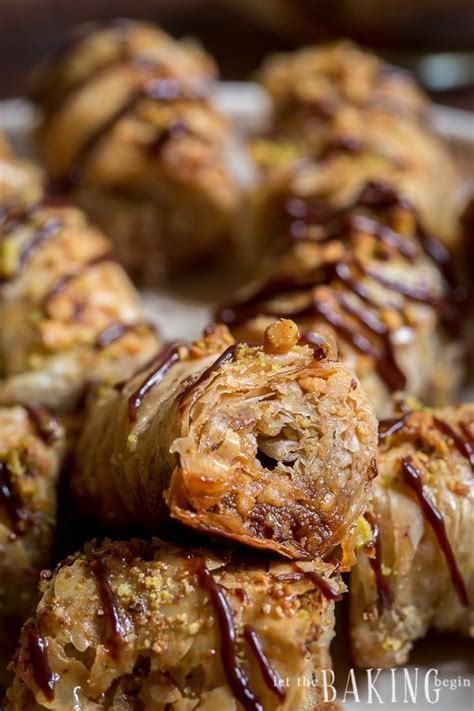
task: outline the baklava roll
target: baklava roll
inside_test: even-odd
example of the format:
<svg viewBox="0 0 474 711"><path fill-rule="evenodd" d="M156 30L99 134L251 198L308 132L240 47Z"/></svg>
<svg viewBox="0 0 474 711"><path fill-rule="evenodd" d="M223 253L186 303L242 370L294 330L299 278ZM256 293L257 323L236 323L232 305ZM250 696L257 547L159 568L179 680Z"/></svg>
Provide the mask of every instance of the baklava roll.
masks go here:
<svg viewBox="0 0 474 711"><path fill-rule="evenodd" d="M226 120L210 103L209 97L216 71L213 61L205 52L188 42L178 42L151 25L121 20L102 28L80 33L58 54L41 66L33 80L33 95L45 112L38 136L41 155L58 189L66 190L113 239L118 257L137 281L153 284L168 270L185 267L228 250L240 192L229 161L230 132Z"/></svg>
<svg viewBox="0 0 474 711"><path fill-rule="evenodd" d="M263 347L234 342L225 328L218 326L189 347L176 342L167 345L146 367L128 381L115 388L101 388L97 399L91 402L89 415L78 446L76 468L71 480L74 497L81 507L103 521L124 523L132 521L156 533L170 517L203 532L224 536L234 541L295 558L324 556L346 539L360 513L364 511L370 490L377 436L373 409L351 370L337 361L330 341L311 333L311 345L298 344L298 330L292 321L280 321L266 330Z"/></svg>
<svg viewBox="0 0 474 711"><path fill-rule="evenodd" d="M270 61L262 73L262 79L274 98L275 114L269 137L254 142L252 152L264 174L263 200L269 189L269 174L272 181L283 172L297 172L296 182L336 207L348 206L366 181L379 179L388 180L414 203L427 227L452 249L458 248L461 235L459 219L464 197L464 184L462 174L447 146L432 130L427 120L421 121L419 115L428 116L429 103L415 84L401 72L386 68L380 60L349 45L342 44L331 47L305 50Z"/></svg>
<svg viewBox="0 0 474 711"><path fill-rule="evenodd" d="M423 122L427 118L429 103L427 98L408 72L384 62L374 54L364 51L351 42L345 41L327 45L305 47L289 53L281 53L268 57L256 76L269 93L274 103L274 127L280 133L295 132L305 124L317 130L318 125L332 120L342 108L353 107L358 109L377 108Z"/></svg>
<svg viewBox="0 0 474 711"><path fill-rule="evenodd" d="M44 408L30 404L26 406L15 406L0 408L0 627L2 631L0 649L0 688L5 680L5 669L23 621L31 614L36 603L40 571L51 563L53 540L56 521L57 485L64 443L64 434L61 426Z"/></svg>
<svg viewBox="0 0 474 711"><path fill-rule="evenodd" d="M369 542L358 554L358 564L352 571L350 584L351 600L350 629L354 660L361 667L389 668L407 663L413 643L433 628L439 632L453 632L472 637L474 630L474 553L473 544L474 498L474 404L441 409L410 411L405 407L401 416L380 423L379 475L374 482L374 496L366 516Z"/></svg>
<svg viewBox="0 0 474 711"><path fill-rule="evenodd" d="M424 229L411 205L387 183L369 183L347 209L333 209L317 197L286 191L281 191L267 218L268 227L276 236L274 254L266 276L247 289L236 302L219 309L216 318L230 327L235 337L261 342L265 328L277 318L291 318L297 322L302 332L315 330L330 334L336 338L341 359L354 369L381 416L391 410L390 393L405 391L435 404L444 404L456 392L462 373L460 349L455 336L458 292L451 286L451 267L446 249Z"/></svg>
<svg viewBox="0 0 474 711"><path fill-rule="evenodd" d="M42 402L58 413L72 412L79 406L89 381L102 380L115 382L130 374L157 349L158 339L152 327L146 320L138 297L122 268L114 261L109 241L91 225L77 208L48 202L41 192L39 201L25 203L22 191L15 201L7 201L0 215L1 256L0 263L0 312L2 327L0 358L3 380L0 384L0 402Z"/></svg>
<svg viewBox="0 0 474 711"><path fill-rule="evenodd" d="M7 693L7 710L94 708L143 709L153 711L200 709L263 711L317 711L323 708L322 687L315 682L323 669L331 669L329 645L334 633L334 604L345 587L331 565L310 563L288 564L205 550L185 548L153 539L149 542L138 541L106 543L99 549L91 549L66 561L44 582L43 595L34 617L25 626L13 665L14 681Z"/></svg>

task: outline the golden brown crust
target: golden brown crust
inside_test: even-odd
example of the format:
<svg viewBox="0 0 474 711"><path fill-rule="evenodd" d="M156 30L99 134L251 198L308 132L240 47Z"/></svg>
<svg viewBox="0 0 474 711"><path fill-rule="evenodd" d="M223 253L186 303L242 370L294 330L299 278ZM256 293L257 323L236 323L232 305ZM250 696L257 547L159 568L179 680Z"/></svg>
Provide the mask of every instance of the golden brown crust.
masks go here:
<svg viewBox="0 0 474 711"><path fill-rule="evenodd" d="M40 571L51 563L53 540L56 523L57 487L64 444L64 429L44 408L31 404L27 407L16 406L0 408L0 627L8 632L8 638L1 642L0 687L3 683L6 658L12 652L21 624L32 611L37 599L37 589Z"/></svg>
<svg viewBox="0 0 474 711"><path fill-rule="evenodd" d="M25 627L14 663L15 680L8 693L7 709L64 709L76 702L98 709L120 703L121 708L168 709L192 709L197 702L204 708L234 709L246 688L246 709L314 711L322 706L320 691L297 682L331 666L328 648L333 635L334 605L318 588L326 583L333 597L343 591L343 585L331 566L308 563L295 566L265 560L246 561L245 557L164 544L156 539L152 542L105 543L101 549L91 550L66 562L43 585L43 595L35 617ZM260 644L268 662L263 664L253 653L250 636ZM277 696L273 681L277 674L285 682ZM44 650L42 668L37 664L38 642Z"/></svg>
<svg viewBox="0 0 474 711"><path fill-rule="evenodd" d="M434 403L444 403L455 395L463 369L460 361L461 347L456 342L456 295L447 281L451 279L447 251L422 226L412 205L389 184L380 181L369 183L348 208L338 209L304 189L303 179L300 192L293 192L290 184L283 183L263 212L263 219L274 239L273 260L268 266L267 275L248 287L236 301L220 309L215 317L228 325L236 337L261 342L264 329L277 318L290 318L296 321L302 333L309 331L321 331L336 339L341 359L353 367L380 416L390 411L390 393L401 389Z"/></svg>
<svg viewBox="0 0 474 711"><path fill-rule="evenodd" d="M152 326L146 322L138 297L121 267L114 262L109 241L91 225L79 210L65 204L48 201L39 187L35 199L21 188L14 189L14 199L5 200L0 218L0 227L2 239L0 273L2 336L0 351L4 381L0 384L0 401L5 402L44 402L57 412L74 412L84 395L87 383L91 380L118 381L131 372L155 350L158 340Z"/></svg>
<svg viewBox="0 0 474 711"><path fill-rule="evenodd" d="M354 659L360 667L392 667L407 662L414 641L424 636L431 627L441 632L455 632L467 636L472 635L474 620L474 562L472 546L472 522L474 511L473 473L474 469L474 405L463 405L436 410L421 409L381 423L381 442L378 460L379 475L374 481L374 496L370 507L373 517L372 526L378 533L379 552L370 550L371 559L362 550L358 556L359 562L351 576L351 634Z"/></svg>
<svg viewBox="0 0 474 711"><path fill-rule="evenodd" d="M261 79L273 97L275 113L269 138L255 141L251 149L264 174L263 194L272 192L272 182L286 174L289 179L312 188L312 192L337 207L348 205L367 181L385 179L413 201L425 225L452 249L458 248L460 239L459 218L463 200L463 177L452 156L439 137L434 134L427 120L429 105L419 88L402 72L386 68L378 58L349 44L342 43L334 46L304 49L287 56L270 59L261 72ZM292 173L302 161L304 177L293 179Z"/></svg>
<svg viewBox="0 0 474 711"><path fill-rule="evenodd" d="M368 401L349 368L325 357L325 338L316 346L294 345L284 354L275 354L244 344L228 345L229 336L220 328L189 348L179 344L168 345L148 367L118 389L104 389L90 406L90 415L79 444L73 491L86 510L104 520L131 520L156 532L169 515L196 529L297 558L325 554L344 540L364 506L370 486L371 465L375 452L375 419ZM279 343L287 336L288 322L282 322L271 334Z"/></svg>
<svg viewBox="0 0 474 711"><path fill-rule="evenodd" d="M36 78L36 96L45 111L45 118L39 132L40 149L48 169L62 187L74 192L75 198L114 239L118 257L136 278L153 284L153 278L170 268L180 267L212 254L224 244L228 246L234 213L239 199L239 191L230 170L226 153L230 135L225 119L209 104L208 97L213 75L213 63L203 52L184 42L177 42L158 29L142 23L117 22L104 29L92 32L76 42L60 57L47 62Z"/></svg>
<svg viewBox="0 0 474 711"><path fill-rule="evenodd" d="M408 73L383 63L377 56L363 51L356 45L346 41L323 46L303 48L295 52L270 56L264 63L258 74L258 79L270 93L275 103L278 123L289 109L294 114L298 106L306 106L308 111L318 112L329 119L346 106L354 106L360 109L367 107L379 107L389 112L397 112L408 115L416 119L425 117L427 110L427 98Z"/></svg>

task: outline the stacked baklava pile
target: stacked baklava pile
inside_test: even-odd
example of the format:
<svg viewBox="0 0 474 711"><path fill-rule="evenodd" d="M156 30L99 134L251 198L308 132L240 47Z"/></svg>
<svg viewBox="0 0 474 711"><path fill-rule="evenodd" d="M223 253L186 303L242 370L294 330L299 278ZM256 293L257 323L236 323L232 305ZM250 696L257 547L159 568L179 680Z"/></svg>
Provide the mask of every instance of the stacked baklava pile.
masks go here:
<svg viewBox="0 0 474 711"><path fill-rule="evenodd" d="M49 178L0 148L1 291L0 472L0 646L7 654L20 637L10 668L13 675L5 709L245 709L249 711L313 711L337 706L325 702L321 677L330 669L335 607L348 588L341 576L351 571L351 639L356 663L371 667L404 664L414 640L434 629L471 633L474 566L470 536L474 458L474 408L469 405L426 408L414 396L443 406L455 399L461 373L460 298L448 254L457 241L457 199L450 183L445 186L446 209L439 219L433 167L438 165L447 183L457 178L448 153L426 126L427 104L417 88L374 58L344 45L270 61L262 76L275 101L275 119L268 136L251 146L262 175L253 197L255 238L270 254L243 295L222 308L200 339L162 342L117 258L140 282L228 244L241 196L224 157L229 128L208 101L208 84L215 70L207 55L148 26L121 21L89 33L82 32L37 70L33 84L44 113L38 137ZM56 563L54 556L59 472L77 525L93 521L104 542L80 540L84 548ZM112 241L89 222L91 215L111 232Z"/></svg>

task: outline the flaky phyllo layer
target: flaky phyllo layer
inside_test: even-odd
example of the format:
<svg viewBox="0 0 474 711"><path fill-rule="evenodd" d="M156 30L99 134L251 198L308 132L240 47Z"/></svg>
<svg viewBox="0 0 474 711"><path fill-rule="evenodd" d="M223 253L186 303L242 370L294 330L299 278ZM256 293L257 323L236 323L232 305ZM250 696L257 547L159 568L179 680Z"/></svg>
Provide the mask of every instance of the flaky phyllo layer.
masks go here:
<svg viewBox="0 0 474 711"><path fill-rule="evenodd" d="M292 322L282 321L267 329L264 347L233 343L226 330L218 326L202 340L190 346L169 345L149 367L120 388L103 392L91 408L91 414L79 446L79 465L73 488L80 499L87 499L102 519L134 520L155 531L169 515L188 525L293 557L325 554L342 541L364 507L373 473L376 440L374 411L349 368L336 362L330 341L317 337L313 345L298 344L298 331Z"/></svg>
<svg viewBox="0 0 474 711"><path fill-rule="evenodd" d="M380 473L374 483L370 512L366 514L372 541L358 552L358 564L351 574L351 636L354 661L361 667L390 667L407 663L414 641L425 636L430 628L472 637L474 626L474 550L472 544L472 525L474 513L474 408L471 403L459 406L434 409L405 409L399 416L381 423L379 453L377 462Z"/></svg>
<svg viewBox="0 0 474 711"><path fill-rule="evenodd" d="M232 711L239 707L252 711L315 711L323 707L323 693L320 684L303 684L298 680L320 678L321 670L331 669L329 645L334 633L334 601L340 598L345 586L332 565L319 562L287 563L258 556L233 555L231 551L218 553L207 549L185 548L154 539L150 541L106 542L99 548L88 545L85 552L65 560L43 584L43 595L34 617L25 626L13 665L15 677L9 692L6 709L97 709L149 709L155 711L190 711L196 708Z"/></svg>

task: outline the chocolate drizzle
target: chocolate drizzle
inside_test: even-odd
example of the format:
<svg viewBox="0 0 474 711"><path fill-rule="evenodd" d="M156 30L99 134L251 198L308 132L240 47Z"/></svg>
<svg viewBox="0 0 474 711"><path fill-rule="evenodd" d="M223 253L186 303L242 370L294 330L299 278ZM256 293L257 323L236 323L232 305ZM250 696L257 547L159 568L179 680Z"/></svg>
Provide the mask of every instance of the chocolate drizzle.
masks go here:
<svg viewBox="0 0 474 711"><path fill-rule="evenodd" d="M168 101L174 101L191 97L197 99L190 91L181 86L174 80L168 77L159 77L148 76L146 80L141 82L118 108L96 130L91 133L79 150L67 175L59 179L57 187L62 191L68 191L81 183L88 162L95 150L117 125L122 119L132 114L142 100L150 100L159 102ZM177 128L177 123L171 125L161 133L150 147L151 153L162 149L164 143L177 133L183 134L184 124L179 121L180 129ZM149 75L158 68L156 63L145 61L136 64Z"/></svg>
<svg viewBox="0 0 474 711"><path fill-rule="evenodd" d="M168 142L174 139L192 134L190 128L181 120L176 120L172 122L161 131L149 146L149 154L154 158L161 157L163 151Z"/></svg>
<svg viewBox="0 0 474 711"><path fill-rule="evenodd" d="M352 254L350 248L341 256L318 268L309 280L290 275L283 279L272 279L246 300L224 307L216 318L233 327L260 315L273 317L308 318L316 316L326 321L342 339L348 342L361 353L373 358L378 373L390 390L404 390L407 379L398 364L389 329L379 316L381 308L368 285L362 278L380 285L387 291L397 293L405 299L429 305L437 310L448 326L453 326L453 300L420 285L409 285L369 269ZM411 204L390 186L380 182L372 182L367 184L353 204L343 209L334 208L318 198L309 199L289 198L285 204L286 216L290 218L290 233L295 240L322 243L351 236L354 231L367 232L411 262L415 260L418 253L416 243L378 219L358 212L363 208L377 211L396 206L412 210ZM442 247L416 224L416 236L420 238L420 245L445 273L447 260ZM303 295L312 291L310 304L298 310L289 304L288 308L275 308L270 302L274 298L296 293ZM364 303L360 306L337 288L338 281ZM317 287L329 284L331 299L321 298L314 291ZM321 231L310 237L305 237L305 231L309 225L319 227ZM362 332L358 327L354 328L341 312L346 313L363 327ZM404 316L403 310L398 302L386 304ZM329 301L335 302L340 308L337 312Z"/></svg>
<svg viewBox="0 0 474 711"><path fill-rule="evenodd" d="M101 598L111 629L107 642L114 660L118 658L119 646L122 640L124 632L120 618L116 596L110 585L106 561L106 557L97 552L92 558L89 564L90 568L96 579Z"/></svg>
<svg viewBox="0 0 474 711"><path fill-rule="evenodd" d="M383 348L379 348L358 330L349 325L325 300L321 299L315 294L312 302L308 307L290 315L294 318L304 318L312 315L316 315L325 320L343 339L352 344L354 348L364 355L368 355L374 360L377 372L391 390L403 390L406 384L406 378L397 363L388 331L382 332L377 331L376 335L381 337ZM368 329L374 333L374 326L370 318L364 319L363 314L352 311L351 315L364 324Z"/></svg>
<svg viewBox="0 0 474 711"><path fill-rule="evenodd" d="M322 576L314 571L305 571L296 564L294 565L296 571L302 574L302 576L310 580L314 583L326 599L334 601L340 601L342 598L342 594L332 587L328 581Z"/></svg>
<svg viewBox="0 0 474 711"><path fill-rule="evenodd" d="M51 303L56 297L60 295L71 282L87 273L91 269L101 264L109 261L113 261L113 255L109 252L100 254L92 258L88 261L80 265L72 271L58 277L50 286L43 298L42 305L46 312Z"/></svg>
<svg viewBox="0 0 474 711"><path fill-rule="evenodd" d="M283 574L278 576L277 579L282 582L289 581L297 581L305 578L311 581L319 590L326 599L333 601L338 601L342 600L342 595L337 589L333 588L325 578L314 571L307 571L299 567L298 563L293 563L292 568L294 572Z"/></svg>
<svg viewBox="0 0 474 711"><path fill-rule="evenodd" d="M270 691L275 694L282 703L286 696L284 689L284 682L278 672L273 666L266 654L261 640L258 634L251 625L244 625L243 636L256 659L258 664L264 681Z"/></svg>
<svg viewBox="0 0 474 711"><path fill-rule="evenodd" d="M379 443L384 442L398 432L405 430L408 426L406 416L404 416L397 418L393 418L381 420L379 423Z"/></svg>
<svg viewBox="0 0 474 711"><path fill-rule="evenodd" d="M364 189L359 197L358 201L359 205L375 209L388 208L395 206L399 206L405 209L414 210L411 202L405 197L400 195L393 186L383 181L371 181ZM443 244L432 235L425 230L421 224L417 221L416 230L416 234L419 241L426 254L435 262L449 285L453 288L455 281L453 275L453 270L449 252Z"/></svg>
<svg viewBox="0 0 474 711"><path fill-rule="evenodd" d="M152 369L134 392L130 396L128 402L128 414L130 423L136 421L138 415L138 411L150 390L162 380L173 364L179 360L179 350L182 344L178 341L174 341L166 346L152 361L149 365Z"/></svg>
<svg viewBox="0 0 474 711"><path fill-rule="evenodd" d="M34 626L29 626L27 632L27 640L28 650L34 681L45 697L49 702L53 701L55 692L55 677L50 666L48 658L48 643L46 639L40 635Z"/></svg>
<svg viewBox="0 0 474 711"><path fill-rule="evenodd" d="M203 371L199 377L188 385L181 393L180 397L182 403L190 394L193 391L204 382L225 363L232 361L239 344L233 344L226 349L216 360L213 364Z"/></svg>
<svg viewBox="0 0 474 711"><path fill-rule="evenodd" d="M240 665L237 656L236 649L237 635L235 622L232 610L227 600L223 587L216 582L212 574L202 560L197 572L199 580L202 586L209 594L216 614L221 636L221 654L224 670L230 687L236 698L247 711L264 711L263 707L251 689L247 675Z"/></svg>
<svg viewBox="0 0 474 711"><path fill-rule="evenodd" d="M433 417L433 423L436 428L448 437L453 440L454 444L458 450L470 463L471 470L474 474L474 449L472 441L470 441L470 437L465 438L457 432L446 422L434 416ZM459 426L465 436L466 434L466 429L469 436L470 434L464 423L460 423Z"/></svg>
<svg viewBox="0 0 474 711"><path fill-rule="evenodd" d="M30 514L22 508L22 503L14 489L11 478L11 473L7 462L0 459L0 505L3 505L12 524L15 533L20 534L24 533L25 527L30 521Z"/></svg>
<svg viewBox="0 0 474 711"><path fill-rule="evenodd" d="M23 405L28 417L34 428L37 435L45 444L50 445L54 444L60 438L59 425L58 420L52 416L46 408L37 404L30 403Z"/></svg>
<svg viewBox="0 0 474 711"><path fill-rule="evenodd" d="M382 569L382 546L381 542L380 531L376 517L370 511L366 511L364 517L371 527L373 537L372 541L374 556L369 558L370 565L374 573L376 583L378 598L383 609L391 609L392 605L392 598L388 583Z"/></svg>
<svg viewBox="0 0 474 711"><path fill-rule="evenodd" d="M459 421L459 426L465 438L473 450L474 448L474 436L466 422L461 421L460 423Z"/></svg>
<svg viewBox="0 0 474 711"><path fill-rule="evenodd" d="M61 230L63 226L63 221L59 218L54 217L49 219L39 228L35 231L29 241L23 247L20 252L16 270L11 274L1 279L6 282L12 281L22 273L29 261L38 249L51 238L58 234ZM25 223L28 221L25 218Z"/></svg>
<svg viewBox="0 0 474 711"><path fill-rule="evenodd" d="M459 433L447 423L434 415L432 417L432 425L442 434L452 440L453 444L464 458L469 462L472 472L474 472L474 439L465 422L457 423L462 433ZM412 413L408 410L400 418L392 418L380 421L379 426L379 443L384 442L391 437L397 434L409 433L419 435L423 434L416 428L411 430L409 416Z"/></svg>
<svg viewBox="0 0 474 711"><path fill-rule="evenodd" d="M466 607L470 605L464 581L459 569L449 540L447 535L443 516L434 503L427 495L424 488L422 474L415 464L412 456L407 456L401 459L401 463L403 478L406 484L414 491L424 513L435 534L446 561L454 588L461 604Z"/></svg>
<svg viewBox="0 0 474 711"><path fill-rule="evenodd" d="M99 333L96 339L96 348L100 349L104 349L112 343L131 331L143 326L148 328L155 333L155 328L152 323L143 320L130 323L121 322L121 321L114 322Z"/></svg>

